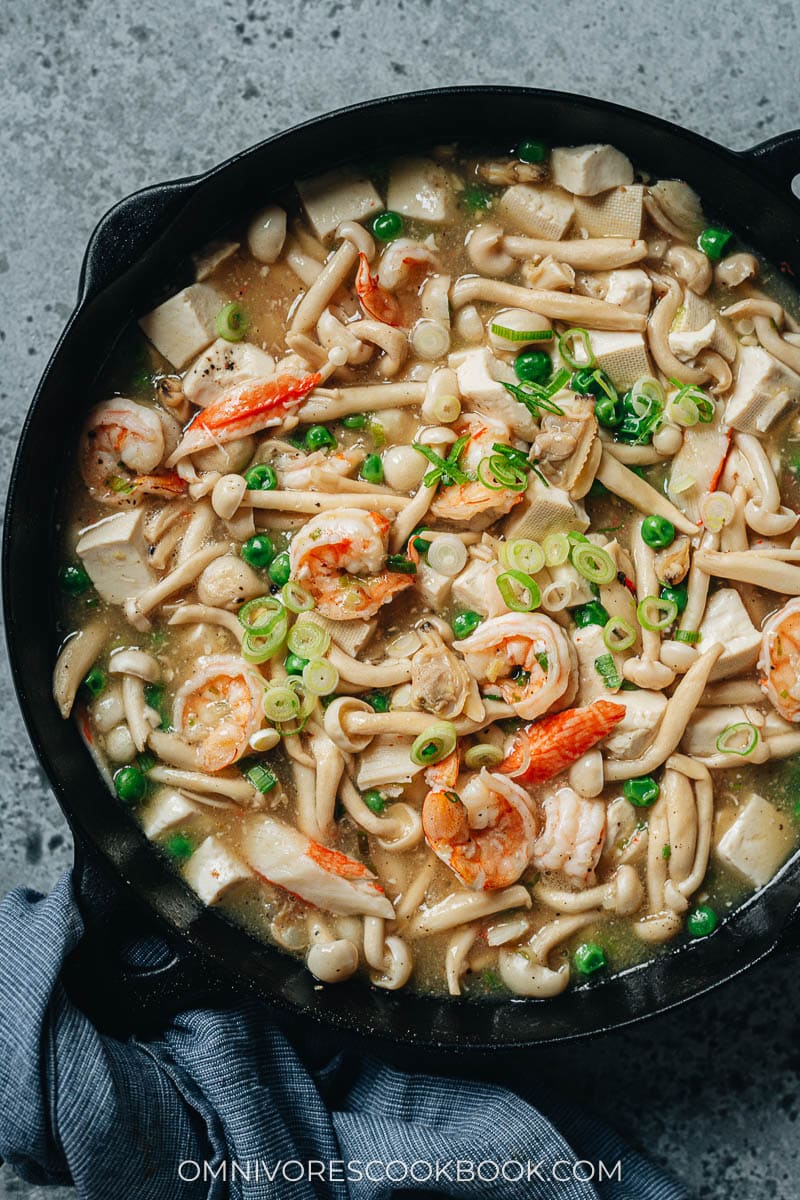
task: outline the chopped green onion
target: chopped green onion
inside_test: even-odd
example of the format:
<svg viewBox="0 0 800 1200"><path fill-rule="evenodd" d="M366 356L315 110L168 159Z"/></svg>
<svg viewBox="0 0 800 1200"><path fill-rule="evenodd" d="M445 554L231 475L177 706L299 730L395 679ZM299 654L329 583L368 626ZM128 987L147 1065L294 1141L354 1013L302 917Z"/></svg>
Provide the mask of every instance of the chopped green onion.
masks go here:
<svg viewBox="0 0 800 1200"><path fill-rule="evenodd" d="M548 567L563 565L569 557L571 545L566 533L555 533L545 536L542 542L542 546L545 556L545 563Z"/></svg>
<svg viewBox="0 0 800 1200"><path fill-rule="evenodd" d="M262 794L266 794L276 786L278 781L275 775L267 768L263 764L257 763L248 767L243 773L246 779L251 783L254 788Z"/></svg>
<svg viewBox="0 0 800 1200"><path fill-rule="evenodd" d="M435 398L431 404L432 411L437 420L444 424L450 424L457 420L461 413L461 403L457 396L449 395L444 395Z"/></svg>
<svg viewBox="0 0 800 1200"><path fill-rule="evenodd" d="M529 575L521 571L513 569L500 574L496 578L496 585L505 604L513 612L529 612L539 607L541 600L541 595L539 587L535 580Z"/></svg>
<svg viewBox="0 0 800 1200"><path fill-rule="evenodd" d="M617 690L623 681L619 673L612 655L609 653L600 656L595 660L594 665L597 672L601 677L606 687L610 690Z"/></svg>
<svg viewBox="0 0 800 1200"><path fill-rule="evenodd" d="M386 556L386 569L391 572L411 575L417 573L417 567L415 563L406 556L401 554L391 554Z"/></svg>
<svg viewBox="0 0 800 1200"><path fill-rule="evenodd" d="M728 754L734 754L744 757L749 756L755 749L759 740L759 733L755 726L748 722L739 722L727 726L719 735L716 740L715 745L718 752Z"/></svg>
<svg viewBox="0 0 800 1200"><path fill-rule="evenodd" d="M96 665L92 667L82 681L82 685L90 694L94 698L98 697L105 688L107 681L107 677L103 669Z"/></svg>
<svg viewBox="0 0 800 1200"><path fill-rule="evenodd" d="M72 596L78 596L86 592L91 585L91 580L88 574L81 565L69 564L63 567L59 574L59 581L63 591Z"/></svg>
<svg viewBox="0 0 800 1200"><path fill-rule="evenodd" d="M277 722L284 722L300 716L301 710L301 702L295 691L288 686L275 685L265 690L263 698L263 709L266 716L269 720Z"/></svg>
<svg viewBox="0 0 800 1200"><path fill-rule="evenodd" d="M378 690L373 692L364 694L361 698L372 707L375 712L382 713L388 712L390 707L390 697L384 692Z"/></svg>
<svg viewBox="0 0 800 1200"><path fill-rule="evenodd" d="M552 401L548 394L553 381L547 389L537 388L535 384L525 384L515 385L502 381L504 387L516 400L524 405L533 416L538 418L540 410L556 415L564 415L564 410Z"/></svg>
<svg viewBox="0 0 800 1200"><path fill-rule="evenodd" d="M573 609L572 619L578 628L584 628L594 625L605 626L610 618L606 609L599 601L594 600Z"/></svg>
<svg viewBox="0 0 800 1200"><path fill-rule="evenodd" d="M679 629L674 634L674 640L681 643L685 643L691 645L697 644L701 639L701 633L697 630L685 630Z"/></svg>
<svg viewBox="0 0 800 1200"><path fill-rule="evenodd" d="M276 617L281 615L283 607L278 599L268 595L263 595L247 602L240 608L237 615L240 623L247 632L261 635Z"/></svg>
<svg viewBox="0 0 800 1200"><path fill-rule="evenodd" d="M171 724L168 710L165 700L165 690L162 685L154 684L146 684L144 690L145 703L158 714L160 718L159 729L165 731L169 729Z"/></svg>
<svg viewBox="0 0 800 1200"><path fill-rule="evenodd" d="M525 491L527 484L527 476L525 470L517 466L506 457L499 454L494 454L480 460L477 471L478 480L486 487L491 490L500 490L504 489L516 492Z"/></svg>
<svg viewBox="0 0 800 1200"><path fill-rule="evenodd" d="M316 658L309 661L303 670L302 675L303 682L308 691L315 695L328 695L334 692L339 683L339 672L329 661L323 658Z"/></svg>
<svg viewBox="0 0 800 1200"><path fill-rule="evenodd" d="M285 610L275 616L271 624L258 633L250 632L245 632L242 643L241 653L243 658L251 664L258 665L275 656L282 647L286 636L287 620Z"/></svg>
<svg viewBox="0 0 800 1200"><path fill-rule="evenodd" d="M572 327L557 337L557 344L559 353L564 363L574 371L584 367L596 367L596 360L590 342L588 333L583 327ZM586 361L578 362L575 356L574 347L577 341L582 341L586 355Z"/></svg>
<svg viewBox="0 0 800 1200"><path fill-rule="evenodd" d="M380 449L384 447L386 443L386 438L384 426L378 421L374 417L370 417L368 424L368 431L372 439L376 449Z"/></svg>
<svg viewBox="0 0 800 1200"><path fill-rule="evenodd" d="M616 567L612 558L605 550L588 542L580 542L572 546L570 553L570 560L578 573L584 578L596 584L607 584L616 578Z"/></svg>
<svg viewBox="0 0 800 1200"><path fill-rule="evenodd" d="M513 342L534 341L542 341L551 340L554 335L552 330L535 330L521 331L512 329L495 323L490 323L490 332L497 336Z"/></svg>
<svg viewBox="0 0 800 1200"><path fill-rule="evenodd" d="M315 608L315 602L313 596L303 587L295 581L290 580L281 588L281 596L286 609L295 614L305 613Z"/></svg>
<svg viewBox="0 0 800 1200"><path fill-rule="evenodd" d="M636 634L632 625L623 618L616 616L610 618L604 627L603 634L604 643L610 651L620 652L628 649L633 646L636 640Z"/></svg>
<svg viewBox="0 0 800 1200"><path fill-rule="evenodd" d="M671 600L654 596L647 596L637 605L637 618L642 628L652 632L661 631L669 627L675 620L678 614L677 604Z"/></svg>
<svg viewBox="0 0 800 1200"><path fill-rule="evenodd" d="M509 568L523 572L531 577L536 574L545 566L545 555L542 546L534 540L521 538L501 543L499 557Z"/></svg>
<svg viewBox="0 0 800 1200"><path fill-rule="evenodd" d="M284 667L288 675L301 676L306 665L309 660L290 652L286 657L284 661Z"/></svg>
<svg viewBox="0 0 800 1200"><path fill-rule="evenodd" d="M215 324L217 335L225 340L232 342L238 342L243 339L247 331L249 321L241 305L235 302L231 302L224 306L217 315Z"/></svg>
<svg viewBox="0 0 800 1200"><path fill-rule="evenodd" d="M497 765L503 761L504 755L503 751L495 745L490 743L479 743L469 748L466 752L464 758L465 765L470 769L475 770L483 768L490 768Z"/></svg>
<svg viewBox="0 0 800 1200"><path fill-rule="evenodd" d="M415 739L410 751L411 760L417 765L424 766L432 765L447 757L456 748L457 736L455 726L450 722L442 721L432 725Z"/></svg>
<svg viewBox="0 0 800 1200"><path fill-rule="evenodd" d="M427 561L431 568L449 577L454 577L465 567L467 560L467 552L463 541L455 535L444 534L431 541L431 545L427 555Z"/></svg>
<svg viewBox="0 0 800 1200"><path fill-rule="evenodd" d="M297 621L288 633L287 640L287 646L292 653L307 660L321 657L327 652L331 640L329 632L314 620Z"/></svg>
<svg viewBox="0 0 800 1200"><path fill-rule="evenodd" d="M426 473L423 480L426 487L432 487L436 485L449 486L456 484L463 485L472 481L473 477L458 466L458 459L470 438L470 434L465 434L456 441L451 448L446 458L443 458L429 447L418 443L412 443L412 447L426 458L432 465L433 469Z"/></svg>

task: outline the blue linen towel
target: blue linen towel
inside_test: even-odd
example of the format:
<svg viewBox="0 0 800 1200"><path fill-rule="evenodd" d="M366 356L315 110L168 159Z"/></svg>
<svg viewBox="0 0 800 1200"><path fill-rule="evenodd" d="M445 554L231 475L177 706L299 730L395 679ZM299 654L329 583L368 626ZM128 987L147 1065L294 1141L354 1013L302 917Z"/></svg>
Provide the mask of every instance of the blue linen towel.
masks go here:
<svg viewBox="0 0 800 1200"><path fill-rule="evenodd" d="M121 1040L102 1035L69 1000L59 979L62 963L81 937L82 923L68 872L48 897L17 888L0 905L0 1156L30 1183L74 1185L84 1200L223 1200L383 1200L440 1195L498 1200L686 1200L687 1192L626 1146L618 1136L584 1113L563 1104L549 1104L549 1118L537 1109L532 1096L491 1084L400 1071L378 1060L340 1051L319 1067L276 1026L267 1009L250 999L224 1009L198 1008L180 1013L155 1041Z"/></svg>

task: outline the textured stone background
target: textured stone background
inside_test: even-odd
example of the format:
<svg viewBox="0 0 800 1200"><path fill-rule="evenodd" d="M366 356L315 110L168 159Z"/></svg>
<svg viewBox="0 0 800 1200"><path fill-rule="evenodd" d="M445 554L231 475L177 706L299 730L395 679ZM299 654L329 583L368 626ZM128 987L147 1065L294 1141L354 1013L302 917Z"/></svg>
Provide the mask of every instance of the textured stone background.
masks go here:
<svg viewBox="0 0 800 1200"><path fill-rule="evenodd" d="M114 0L19 0L0 9L0 466L5 480L28 399L74 300L83 246L99 216L125 193L160 179L198 172L254 141L335 106L402 90L465 82L522 83L592 94L675 120L737 149L800 124L797 96L798 9L790 3L718 0L714 6L690 0L669 8L639 0L629 3L583 0L560 6L535 0L509 6L506 0L428 0L299 2L295 0ZM639 1030L554 1053L535 1067L590 1104L688 1184L697 1197L792 1200L800 1193L800 1156L797 1134L800 1027L796 1013L796 963L784 960L770 964L736 985ZM46 890L71 860L67 828L31 754L4 665L0 683L0 891L22 883ZM0 1198L45 1195L1 1169Z"/></svg>

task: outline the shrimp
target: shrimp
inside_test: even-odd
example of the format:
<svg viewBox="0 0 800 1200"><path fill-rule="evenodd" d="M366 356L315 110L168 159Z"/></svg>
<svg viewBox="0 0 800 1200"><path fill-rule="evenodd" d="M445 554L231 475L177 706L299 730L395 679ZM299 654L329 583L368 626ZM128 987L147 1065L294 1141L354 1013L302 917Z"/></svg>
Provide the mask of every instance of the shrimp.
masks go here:
<svg viewBox="0 0 800 1200"><path fill-rule="evenodd" d="M283 464L276 464L281 487L291 490L305 490L311 488L327 491L335 491L339 489L343 479L350 475L363 459L366 453L360 448L352 447L343 451L327 454L321 450L289 457Z"/></svg>
<svg viewBox="0 0 800 1200"><path fill-rule="evenodd" d="M364 915L391 919L395 916L393 907L374 875L365 865L336 850L324 846L284 823L266 815L246 817L241 847L243 855L256 874L264 881L287 890L305 902L339 915Z"/></svg>
<svg viewBox="0 0 800 1200"><path fill-rule="evenodd" d="M434 787L425 797L422 812L422 824L426 840L438 858L448 866L466 887L477 890L492 890L504 888L516 882L529 864L537 831L537 819L527 792L507 777L484 770L472 776L459 789Z"/></svg>
<svg viewBox="0 0 800 1200"><path fill-rule="evenodd" d="M800 723L800 597L790 601L768 619L763 628L761 650L758 665L761 688L779 714L789 722Z"/></svg>
<svg viewBox="0 0 800 1200"><path fill-rule="evenodd" d="M367 255L361 251L359 255L359 263L355 283L355 289L362 307L366 315L380 322L395 327L401 324L401 309L396 299L380 286L377 277L371 275Z"/></svg>
<svg viewBox="0 0 800 1200"><path fill-rule="evenodd" d="M203 771L218 772L240 759L247 751L249 738L262 726L264 719L261 701L264 693L264 680L256 670L234 655L219 654L199 657L197 671L181 686L174 699L173 724L189 742L198 743Z"/></svg>
<svg viewBox="0 0 800 1200"><path fill-rule="evenodd" d="M602 852L606 829L606 807L603 801L584 799L569 787L564 786L543 801L545 824L533 847L532 863L537 869L545 871L560 871L570 879L589 886L595 883L594 872Z"/></svg>
<svg viewBox="0 0 800 1200"><path fill-rule="evenodd" d="M605 737L625 716L626 706L598 699L589 707L569 709L546 717L520 730L515 737L510 750L498 769L526 785L542 783L559 774Z"/></svg>
<svg viewBox="0 0 800 1200"><path fill-rule="evenodd" d="M459 424L456 431L461 436L468 435L468 439L459 457L458 466L469 478L467 482L452 484L440 487L431 509L434 515L444 520L456 522L471 521L474 528L481 528L507 513L522 500L525 491L515 491L506 487L490 488L477 478L478 466L483 459L492 456L494 443L507 443L509 436L508 427L502 422L483 416L468 415ZM476 518L483 518L480 527L474 524Z"/></svg>
<svg viewBox="0 0 800 1200"><path fill-rule="evenodd" d="M499 692L522 719L533 720L559 702L566 705L574 696L577 685L577 672L574 648L563 630L549 617L533 613L508 613L485 621L473 634L459 643L459 649L465 657L468 669L484 684L484 695Z"/></svg>
<svg viewBox="0 0 800 1200"><path fill-rule="evenodd" d="M157 471L166 451L165 422L157 411L122 397L116 397L96 405L90 412L81 436L80 471L91 496L100 503L115 505L136 503L142 496L149 495L171 498L185 491L185 484L174 471Z"/></svg>
<svg viewBox="0 0 800 1200"><path fill-rule="evenodd" d="M295 536L290 547L291 575L304 585L315 599L318 613L335 621L371 617L399 592L413 585L415 576L385 570L387 540L390 523L382 514L363 510L342 508L324 512L310 519Z"/></svg>
<svg viewBox="0 0 800 1200"><path fill-rule="evenodd" d="M289 409L304 399L320 382L321 376L316 372L300 379L287 375L281 375L276 378L248 381L229 391L196 414L189 423L179 444L167 461L167 466L173 466L187 456L210 447L223 444L280 424Z"/></svg>
<svg viewBox="0 0 800 1200"><path fill-rule="evenodd" d="M427 274L440 271L439 260L431 248L423 243L407 238L399 238L391 242L382 255L378 273L378 283L390 292L402 287L415 285L419 283L421 273Z"/></svg>

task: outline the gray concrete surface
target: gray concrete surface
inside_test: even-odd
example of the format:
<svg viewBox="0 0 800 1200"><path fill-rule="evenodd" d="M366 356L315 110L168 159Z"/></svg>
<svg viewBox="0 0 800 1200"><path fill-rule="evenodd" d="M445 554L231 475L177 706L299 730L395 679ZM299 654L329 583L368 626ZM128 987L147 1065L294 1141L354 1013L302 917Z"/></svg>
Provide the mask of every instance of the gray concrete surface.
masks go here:
<svg viewBox="0 0 800 1200"><path fill-rule="evenodd" d="M201 170L228 154L286 126L342 104L403 90L466 82L521 83L593 94L670 118L738 149L800 124L796 86L800 15L792 3L720 0L713 6L692 0L673 6L581 0L562 6L535 0L510 6L507 0L300 1L296 0L115 0L19 0L0 8L0 468L7 476L25 406L75 297L83 245L97 219L117 198L147 183ZM637 1031L549 1055L542 1067L683 1180L697 1197L793 1200L800 1194L800 1149L797 1135L800 1026L796 1010L796 961L774 962L719 994ZM29 748L4 664L0 682L0 892L20 883L47 890L70 861L68 831ZM0 1198L44 1196L0 1169Z"/></svg>

